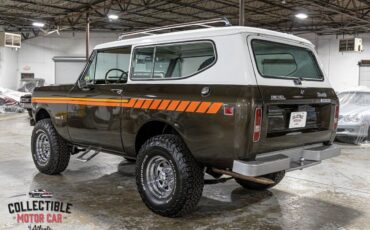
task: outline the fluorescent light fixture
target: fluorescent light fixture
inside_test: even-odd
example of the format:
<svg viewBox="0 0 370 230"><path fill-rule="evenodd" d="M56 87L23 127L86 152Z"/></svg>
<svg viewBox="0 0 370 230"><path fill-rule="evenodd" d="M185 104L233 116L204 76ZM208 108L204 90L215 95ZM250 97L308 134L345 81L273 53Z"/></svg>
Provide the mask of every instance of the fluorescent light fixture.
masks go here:
<svg viewBox="0 0 370 230"><path fill-rule="evenodd" d="M308 17L308 15L304 13L297 13L295 16L296 18L300 19L304 20L302 19L307 19Z"/></svg>
<svg viewBox="0 0 370 230"><path fill-rule="evenodd" d="M108 18L112 20L116 20L120 17L119 16L114 14L110 14L109 16L108 14Z"/></svg>
<svg viewBox="0 0 370 230"><path fill-rule="evenodd" d="M44 27L45 24L41 22L33 22L33 24L32 25L36 27Z"/></svg>

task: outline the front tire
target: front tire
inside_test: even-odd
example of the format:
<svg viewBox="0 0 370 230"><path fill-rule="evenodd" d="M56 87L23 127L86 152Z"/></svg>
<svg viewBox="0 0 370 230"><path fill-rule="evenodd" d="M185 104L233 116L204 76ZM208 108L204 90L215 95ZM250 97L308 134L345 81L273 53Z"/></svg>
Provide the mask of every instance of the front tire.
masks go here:
<svg viewBox="0 0 370 230"><path fill-rule="evenodd" d="M236 182L246 189L257 190L265 190L273 187L277 185L283 179L285 175L285 171L281 171L279 172L273 173L262 176L263 177L265 177L274 181L276 183L269 185L267 185L254 182L235 178Z"/></svg>
<svg viewBox="0 0 370 230"><path fill-rule="evenodd" d="M70 158L71 150L68 146L67 142L57 133L50 119L42 119L35 124L32 134L31 143L32 153L32 157L36 167L41 172L45 174L51 175L58 174L62 172L67 168Z"/></svg>
<svg viewBox="0 0 370 230"><path fill-rule="evenodd" d="M141 148L137 157L136 176L137 187L143 201L150 210L160 215L169 217L182 216L188 214L195 208L201 197L204 184L204 174L203 167L198 164L189 151L183 142L177 135L165 135L153 136Z"/></svg>

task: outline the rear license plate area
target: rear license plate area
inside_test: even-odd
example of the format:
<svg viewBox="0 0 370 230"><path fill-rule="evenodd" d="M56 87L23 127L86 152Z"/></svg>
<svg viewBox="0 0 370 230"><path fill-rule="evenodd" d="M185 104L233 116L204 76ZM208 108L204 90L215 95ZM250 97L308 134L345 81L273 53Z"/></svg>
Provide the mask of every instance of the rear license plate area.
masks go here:
<svg viewBox="0 0 370 230"><path fill-rule="evenodd" d="M307 113L306 111L302 111L300 112L292 112L290 115L289 129L302 128L306 127Z"/></svg>

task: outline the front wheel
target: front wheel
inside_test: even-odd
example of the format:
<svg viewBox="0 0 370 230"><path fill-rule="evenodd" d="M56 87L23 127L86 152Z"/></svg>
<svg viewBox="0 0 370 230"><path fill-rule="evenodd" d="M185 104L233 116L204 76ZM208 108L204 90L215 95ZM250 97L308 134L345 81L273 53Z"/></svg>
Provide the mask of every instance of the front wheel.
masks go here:
<svg viewBox="0 0 370 230"><path fill-rule="evenodd" d="M169 217L182 216L190 212L195 208L201 197L204 184L204 174L203 167L197 163L181 139L175 135L160 135L149 139L141 148L137 157L136 176L137 187L142 199L148 208L160 215Z"/></svg>
<svg viewBox="0 0 370 230"><path fill-rule="evenodd" d="M274 181L276 183L269 185L267 185L254 182L235 178L236 182L246 189L257 190L265 190L271 188L275 186L283 179L285 175L285 171L281 171L279 172L273 173L262 176L263 177L265 177Z"/></svg>
<svg viewBox="0 0 370 230"><path fill-rule="evenodd" d="M32 155L35 165L40 172L51 175L58 174L66 169L68 165L70 158L71 150L64 139L57 133L50 119L44 119L37 122L34 127L32 134L31 141Z"/></svg>

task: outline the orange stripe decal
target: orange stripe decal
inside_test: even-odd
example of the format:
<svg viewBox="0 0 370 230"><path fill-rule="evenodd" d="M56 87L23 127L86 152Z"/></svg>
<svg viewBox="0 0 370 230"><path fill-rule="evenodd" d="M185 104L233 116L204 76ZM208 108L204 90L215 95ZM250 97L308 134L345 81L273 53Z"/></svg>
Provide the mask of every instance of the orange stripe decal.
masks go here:
<svg viewBox="0 0 370 230"><path fill-rule="evenodd" d="M181 101L175 100L174 101L173 100L169 106L168 106L167 110L172 111L174 111L180 102Z"/></svg>
<svg viewBox="0 0 370 230"><path fill-rule="evenodd" d="M171 101L169 100L163 100L161 104L158 108L158 110L165 110Z"/></svg>
<svg viewBox="0 0 370 230"><path fill-rule="evenodd" d="M149 99L145 100L144 105L143 103L142 109L148 109L153 100L152 99Z"/></svg>
<svg viewBox="0 0 370 230"><path fill-rule="evenodd" d="M177 108L176 111L182 112L183 111L184 111L190 102L188 101L181 101L181 102Z"/></svg>
<svg viewBox="0 0 370 230"><path fill-rule="evenodd" d="M199 107L196 112L199 113L205 113L211 104L210 102L202 102L200 106Z"/></svg>
<svg viewBox="0 0 370 230"><path fill-rule="evenodd" d="M211 102L189 101L172 100L150 99L139 99L135 98L127 99L122 99L96 98L79 98L57 97L32 97L32 103L66 104L78 105L97 106L120 107L129 108L136 108L156 110L176 111L181 112L194 112L201 113L214 114L218 113L224 103L218 102Z"/></svg>
<svg viewBox="0 0 370 230"><path fill-rule="evenodd" d="M207 113L209 114L213 114L217 113L220 109L222 107L223 103L213 103L209 109L208 109Z"/></svg>
<svg viewBox="0 0 370 230"><path fill-rule="evenodd" d="M150 108L151 109L155 109L156 110L160 104L162 100L154 100Z"/></svg>
<svg viewBox="0 0 370 230"><path fill-rule="evenodd" d="M195 111L200 103L201 102L195 101L197 102L191 102L187 109L186 108L186 112L195 112Z"/></svg>
<svg viewBox="0 0 370 230"><path fill-rule="evenodd" d="M134 107L135 108L141 108L141 107L143 104L145 100L143 99L138 99Z"/></svg>
<svg viewBox="0 0 370 230"><path fill-rule="evenodd" d="M133 107L134 103L135 105L136 99L132 98L133 99L129 99L131 100L127 103L122 104L122 107L130 108Z"/></svg>

